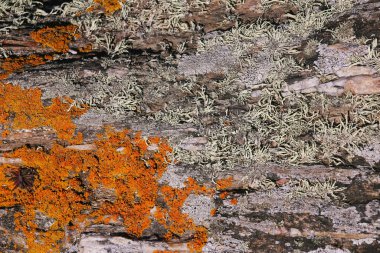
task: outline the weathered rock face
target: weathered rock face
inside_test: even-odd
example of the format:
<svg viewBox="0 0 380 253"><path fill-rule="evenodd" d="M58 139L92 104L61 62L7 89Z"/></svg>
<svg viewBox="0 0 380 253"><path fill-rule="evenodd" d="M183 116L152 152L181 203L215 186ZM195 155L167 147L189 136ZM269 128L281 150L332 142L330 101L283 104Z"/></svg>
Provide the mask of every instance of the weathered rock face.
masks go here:
<svg viewBox="0 0 380 253"><path fill-rule="evenodd" d="M0 252L312 252L380 252L380 161L379 136L380 90L379 79L380 59L377 43L380 2L376 1L245 1L145 1L141 0L121 1L106 0L64 1L43 0L39 3L25 1L5 0L0 5L0 209Z"/></svg>

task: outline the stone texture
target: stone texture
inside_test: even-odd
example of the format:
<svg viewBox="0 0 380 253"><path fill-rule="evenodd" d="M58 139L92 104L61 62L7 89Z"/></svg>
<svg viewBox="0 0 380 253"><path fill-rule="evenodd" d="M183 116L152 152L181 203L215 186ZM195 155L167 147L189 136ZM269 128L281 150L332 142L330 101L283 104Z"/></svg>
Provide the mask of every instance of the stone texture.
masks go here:
<svg viewBox="0 0 380 253"><path fill-rule="evenodd" d="M231 68L237 63L237 59L229 48L225 46L221 47L217 47L212 51L210 51L198 54L200 55L185 56L181 59L178 65L178 72L187 76L203 74L215 72L215 73L224 72L228 71Z"/></svg>
<svg viewBox="0 0 380 253"><path fill-rule="evenodd" d="M378 78L368 75L362 75L360 76L356 76L349 78L346 82L344 86L345 91L351 92L351 93L359 95L377 94L380 93L380 78Z"/></svg>
<svg viewBox="0 0 380 253"><path fill-rule="evenodd" d="M376 73L376 70L370 67L364 66L351 66L347 67L344 67L336 71L337 76L340 77L346 77L362 75L372 75Z"/></svg>
<svg viewBox="0 0 380 253"><path fill-rule="evenodd" d="M291 93L303 93L305 94L314 92L318 92L327 94L333 96L339 96L345 93L349 92L353 94L359 95L363 95L376 94L380 93L380 78L369 75L355 75L351 76L345 77L329 82L325 83L320 83L319 79L315 77L294 82L285 88L283 94L285 97Z"/></svg>
<svg viewBox="0 0 380 253"><path fill-rule="evenodd" d="M174 251L187 252L187 248L186 244L175 244L169 245L165 243L159 242L151 242L137 241L121 237L89 236L83 236L80 241L78 249L80 253L142 253L153 253L154 250L170 250Z"/></svg>
<svg viewBox="0 0 380 253"><path fill-rule="evenodd" d="M145 137L154 135L169 137L175 148L207 156L206 147L234 157L228 138L234 135L236 130L228 127L234 124L243 126L243 122L238 117L251 109L265 92L266 85L261 85L275 68L260 50L252 53L259 58L260 68L242 68L238 59L229 46L221 46L205 52L196 53L198 40L206 38L221 36L223 31L230 30L237 24L252 24L260 18L283 28L297 13L297 8L288 3L276 3L265 10L258 0L247 0L228 10L225 1L212 1L202 10L194 8L180 20L189 26L193 21L194 31L168 31L156 30L148 32L148 22L142 22L134 31L121 32L117 35L129 39L130 52L114 58L112 63L107 63L104 49L99 48L88 54L76 53L59 56L61 60L36 68L27 68L22 73L14 73L8 80L26 87L38 87L44 91L44 102L60 93L72 95L78 90L85 96L93 94L97 84L91 85L89 80L101 73L106 77L128 78L135 77L143 92L142 105L131 114L113 115L104 111L92 110L82 117L75 120L79 131L84 133L84 144L69 146L72 150L92 150L96 134L102 133L104 124L120 129L128 128L134 131L141 130ZM184 189L188 176L201 183L214 188L217 180L233 176L231 186L216 191L214 197L190 195L182 208L195 222L208 228L209 238L203 252L307 252L320 253L377 252L379 248L379 194L380 177L378 172L380 147L377 140L361 145L354 156L358 163L329 166L321 164L306 164L302 166L269 163L228 167L224 159L207 163L179 163L169 166L158 183ZM368 47L363 45L333 43L325 32L351 17L356 33L367 36L379 34L378 19L379 2L373 1L360 1L350 10L330 22L310 36L322 41L314 58L309 59L311 68L301 73L290 73L288 85L278 94L286 97L290 93L308 94L318 92L334 96L350 92L356 96L380 93L379 80L375 68L367 66L350 66L350 57L356 55L365 56L368 52ZM154 222L141 238L131 238L125 234L122 221L118 219L108 224L99 224L86 228L82 234L75 234L75 240L66 242L66 252L121 252L152 252L156 250L169 250L188 253L187 243L193 234L189 233L167 242L162 239L167 231ZM20 164L20 160L4 157L3 153L25 146L48 150L57 138L52 130L43 128L16 132L0 139L0 163ZM20 29L12 30L7 34L0 33L1 47L18 55L52 52L27 39L29 33L35 26L25 23ZM17 207L0 208L0 252L19 252L10 246L25 247L25 239L14 230L14 214ZM154 113L162 111L171 105L187 110L203 122L198 125L195 120L171 125L167 122L156 120ZM337 198L328 193L319 195L309 191L317 189L310 187L300 192L300 182L307 182L311 185L327 182L334 183L336 188L343 189L336 192ZM96 209L101 203L115 201L114 189L99 189L93 193L92 207ZM194 98L203 88L206 92L213 110L209 115L196 110ZM323 116L332 118L350 116L351 105L334 104ZM59 71L68 74L78 74L77 82L65 89L52 75ZM266 141L243 131L238 141L241 148L248 140L255 144L247 147L247 156L250 147ZM204 134L216 129L216 122L222 124L226 129L225 135L215 141ZM53 221L39 212L36 217L40 230L47 230ZM240 86L224 85L217 83L230 73L236 74ZM273 96L259 103L269 106L283 105L277 97ZM236 93L241 91L242 86L255 100L236 98ZM40 17L38 25L67 21ZM306 145L314 133L310 132L294 138L303 139ZM74 51L86 42L81 40L72 45ZM152 14L142 7L149 1L141 1L142 12ZM10 19L0 23L0 29L9 24ZM136 16L141 12L137 9L127 15ZM182 53L177 49L182 45L186 46ZM52 5L54 1L43 0ZM332 120L332 125L341 122ZM265 40L259 46L265 46ZM283 107L284 113L289 108Z"/></svg>
<svg viewBox="0 0 380 253"><path fill-rule="evenodd" d="M336 44L330 45L322 44L318 46L318 50L319 55L318 60L314 62L315 65L322 73L327 74L335 73L341 69L341 68L346 67L350 65L350 57L354 56L362 56L366 55L368 50L366 46L360 46L345 44Z"/></svg>

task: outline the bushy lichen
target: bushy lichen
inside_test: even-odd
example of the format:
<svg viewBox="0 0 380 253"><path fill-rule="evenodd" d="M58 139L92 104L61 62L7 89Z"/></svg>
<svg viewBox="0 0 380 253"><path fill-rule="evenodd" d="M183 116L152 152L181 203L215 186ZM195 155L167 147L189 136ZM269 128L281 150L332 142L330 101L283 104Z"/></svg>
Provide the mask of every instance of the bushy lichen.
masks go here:
<svg viewBox="0 0 380 253"><path fill-rule="evenodd" d="M364 38L356 38L348 44L340 44L328 46L312 38L332 20L336 14L351 10L355 1L331 1L322 5L317 1L291 1L298 11L294 14L286 14L287 21L280 25L276 25L264 19L248 24L238 24L230 30L216 34L208 34L198 43L197 54L191 56L193 61L202 59L205 52L212 52L217 48L229 47L233 55L237 56L240 69L231 67L223 71L223 77L209 82L204 92L198 92L201 86L203 90L201 73L195 71L190 82L192 90L188 92L194 99L192 105L196 105L195 114L191 115L191 122L201 127L201 135L209 139L203 150L190 151L176 147L174 152L177 158L185 163L202 165L202 169L222 170L236 166L270 162L292 164L310 164L321 163L330 165L349 164L358 145L365 143L376 133L377 126L375 108L371 106L374 111L370 113L366 106L378 100L376 95L358 97L347 94L339 98L316 94L304 96L295 94L287 98L282 91L294 77L314 74L319 83L335 79L334 73L341 68L352 64L372 66L378 70L377 40L369 48L363 45ZM319 59L312 64L313 69L305 65L304 60L293 56L300 53L304 45L303 53L309 57L316 57L319 51ZM168 107L156 114L167 121L178 111L178 107ZM349 23L332 31L334 39L345 40L342 30L347 29L350 33ZM179 70L189 78L190 73L184 72L182 68L190 56L186 56L179 60ZM217 114L220 120L214 120L211 127L205 123L207 118L215 118ZM265 10L278 2L262 1ZM217 109L217 104L226 104L223 113ZM172 120L172 124L177 125L179 120ZM233 112L233 106L240 108ZM349 111L345 111L345 107L350 107ZM208 103L203 103L206 96ZM248 102L253 97L256 101ZM364 120L371 126L363 124Z"/></svg>

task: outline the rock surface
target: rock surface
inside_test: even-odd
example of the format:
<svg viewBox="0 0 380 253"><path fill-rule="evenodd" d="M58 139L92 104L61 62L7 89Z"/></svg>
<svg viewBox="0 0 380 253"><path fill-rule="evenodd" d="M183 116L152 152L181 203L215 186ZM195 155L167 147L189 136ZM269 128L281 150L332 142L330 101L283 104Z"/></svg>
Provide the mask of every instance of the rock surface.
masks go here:
<svg viewBox="0 0 380 253"><path fill-rule="evenodd" d="M51 105L51 98L68 95L73 101L68 111L84 102L91 107L87 112L74 120L76 133L83 132L83 142L79 144L62 141L53 126L43 126L26 129L9 129L0 124L0 166L22 167L25 161L8 155L23 148L49 154L57 143L74 152L91 152L97 149L96 141L106 125L121 130L141 131L144 139L154 136L168 139L173 150L169 157L172 161L156 184L185 192L190 177L213 193L188 194L180 209L195 225L206 229L207 237L199 252L380 252L380 140L378 136L380 111L379 54L376 38L380 37L378 20L380 3L376 1L256 1L146 1L138 0L126 1L122 7L110 15L105 14L106 6L96 4L92 13L87 8L100 1L41 1L42 5L6 0L4 6L0 5L0 74L3 82L41 89L43 106ZM105 217L109 220L73 228L71 223L58 231L64 233L59 252L192 252L190 244L201 236L191 228L167 238L168 228L154 219L139 237L129 233L121 217ZM29 252L26 232L17 229L24 206L0 204L0 252ZM31 38L30 32L46 27L75 24L79 35L71 41L67 53L56 52L51 45L38 43ZM89 198L90 212L96 211L106 203L115 203L118 187L112 189L98 188ZM55 220L36 209L35 222L41 235L53 231ZM42 62L27 61L22 57L31 55L52 56ZM164 200L157 198L155 205L150 211L153 217L158 208L168 208ZM84 190L90 184L85 172L78 176ZM1 177L0 183L4 190L9 179ZM149 145L148 152L158 151L158 145ZM140 202L137 192L134 201ZM0 111L5 107L0 100Z"/></svg>

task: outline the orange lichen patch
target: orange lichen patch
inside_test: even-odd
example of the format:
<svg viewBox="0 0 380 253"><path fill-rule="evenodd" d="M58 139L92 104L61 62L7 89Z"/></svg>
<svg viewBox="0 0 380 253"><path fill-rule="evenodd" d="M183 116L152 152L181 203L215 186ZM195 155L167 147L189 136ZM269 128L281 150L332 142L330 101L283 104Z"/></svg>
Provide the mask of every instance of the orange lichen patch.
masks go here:
<svg viewBox="0 0 380 253"><path fill-rule="evenodd" d="M233 177L231 176L229 177L224 179L220 179L216 181L217 190L221 190L226 189L232 186L233 181Z"/></svg>
<svg viewBox="0 0 380 253"><path fill-rule="evenodd" d="M188 215L181 212L181 209L185 201L190 194L205 194L210 195L215 194L213 190L206 187L198 185L196 181L190 177L185 183L185 188L179 189L174 188L166 185L161 187L161 193L169 207L168 209L159 209L156 211L160 214L156 214L157 221L167 229L166 238L170 238L182 235L187 231L194 231L194 238L188 245L191 252L201 252L203 247L207 241L207 231L204 227L200 226L196 226L192 220L188 216ZM160 217L169 217L169 219L163 219Z"/></svg>
<svg viewBox="0 0 380 253"><path fill-rule="evenodd" d="M157 144L161 141L160 140L159 138L154 136L150 136L148 139L149 144Z"/></svg>
<svg viewBox="0 0 380 253"><path fill-rule="evenodd" d="M219 194L220 199L226 199L224 198L228 197L229 193L227 192L223 192Z"/></svg>
<svg viewBox="0 0 380 253"><path fill-rule="evenodd" d="M4 79L8 78L9 75L14 72L22 69L26 66L36 66L41 65L46 63L46 61L53 60L53 57L49 55L42 56L36 55L30 55L28 56L23 56L12 58L6 58L1 62L0 63L0 68L4 71L6 71L4 73L0 74L0 79Z"/></svg>
<svg viewBox="0 0 380 253"><path fill-rule="evenodd" d="M41 100L41 90L32 88L28 89L24 89L19 86L15 86L11 84L6 84L0 83L0 124L4 125L6 130L13 129L31 129L46 126L53 128L57 133L58 138L73 143L77 143L81 142L81 134L74 136L76 127L72 120L74 118L80 116L86 112L87 108L79 108L72 106L73 100L67 97L63 98L53 98L51 106L44 106Z"/></svg>
<svg viewBox="0 0 380 253"><path fill-rule="evenodd" d="M98 9L101 9L108 15L112 14L122 8L122 4L126 2L126 0L93 0L94 4L91 6L85 11L90 12L91 12Z"/></svg>
<svg viewBox="0 0 380 253"><path fill-rule="evenodd" d="M151 224L150 211L155 205L159 189L158 180L166 169L167 162L164 158L167 152L171 152L171 148L168 147L165 142L161 141L157 152L151 153L147 149L147 145L141 135L141 133L137 133L133 138L128 138L128 131L124 131L109 135L110 134L107 130L107 142L102 141L97 142L99 157L102 155L110 159L100 160L98 169L93 171L89 171L88 181L93 189L98 189L100 186L108 189L114 189L117 197L113 203L106 203L98 210L94 213L98 216L102 216L106 214L117 215L123 219L127 233L137 237L141 236L144 230L148 228ZM150 161L150 167L146 166L145 160ZM115 150L123 146L123 148L121 152Z"/></svg>
<svg viewBox="0 0 380 253"><path fill-rule="evenodd" d="M214 194L214 191L198 184L194 179L189 178L185 184L185 188L180 189L159 185L158 181L167 168L168 161L167 153L173 151L166 141L158 138L153 138L157 148L153 151L148 149L148 144L142 136L140 132L133 134L127 130L116 132L107 127L104 134L98 137L95 149L87 150L74 150L55 143L49 152L24 147L7 154L7 158L17 158L22 160L22 166L35 169L38 175L35 179L31 189L15 188L9 176L10 171L17 169L16 165L6 164L0 165L0 207L19 205L23 207L23 211L16 214L16 228L24 234L28 247L28 252L60 252L62 243L66 239L64 231L71 228L79 230L83 224L86 226L100 222L107 223L122 218L125 226L125 232L134 237L140 237L146 229L150 227L152 220L156 220L167 229L166 239L176 238L186 232L193 232L193 240L187 244L190 252L201 252L204 245L207 241L207 231L204 227L196 225L188 215L181 212L182 207L189 194ZM91 200L95 198L97 192L102 190L114 192L114 200L102 202L95 211L91 206ZM55 221L47 232L41 231L35 222L36 210ZM164 207L156 206L160 197L165 203Z"/></svg>
<svg viewBox="0 0 380 253"><path fill-rule="evenodd" d="M31 38L37 42L42 44L44 46L52 48L55 52L65 53L69 51L69 44L75 39L79 38L81 36L77 32L77 26L73 25L69 25L65 26L46 27L30 33Z"/></svg>
<svg viewBox="0 0 380 253"><path fill-rule="evenodd" d="M10 131L9 130L5 130L1 133L1 137L4 138L6 138L10 133Z"/></svg>
<svg viewBox="0 0 380 253"><path fill-rule="evenodd" d="M110 215L112 216L108 216L102 217L104 225L105 224L115 223L116 222L118 218L117 215Z"/></svg>
<svg viewBox="0 0 380 253"><path fill-rule="evenodd" d="M0 80L7 79L9 77L10 73L4 72L6 73L0 73Z"/></svg>
<svg viewBox="0 0 380 253"><path fill-rule="evenodd" d="M215 216L217 211L217 209L213 208L210 212L210 214L211 216Z"/></svg>
<svg viewBox="0 0 380 253"><path fill-rule="evenodd" d="M237 205L238 204L238 200L235 198L234 198L230 200L231 205Z"/></svg>
<svg viewBox="0 0 380 253"><path fill-rule="evenodd" d="M38 175L30 191L18 188L12 191L12 183L6 173L15 166L7 165L0 166L0 181L3 187L0 193L0 200L1 206L22 205L25 211L17 215L17 228L23 232L26 237L30 252L59 252L59 243L64 237L64 229L70 224L78 225L92 217L106 216L108 222L119 217L123 218L125 226L127 232L136 237L141 236L142 232L150 226L150 209L154 207L159 188L157 180L162 170L166 169L165 159L154 160L154 167L147 168L141 156L148 152L142 142L140 132L131 138L126 131L112 133L107 130L102 139L96 142L97 149L88 151L69 149L57 144L53 146L49 153L24 147L6 156L20 159L23 161L23 166L37 169ZM88 215L83 215L84 211L91 210L89 199L99 187L115 189L117 198L114 203L105 203L97 210ZM48 233L42 233L36 234L37 226L34 222L36 209L55 221ZM165 156L170 150L164 141L160 141L159 150L154 154L158 156ZM86 187L84 187L81 178L82 172L89 176ZM119 147L124 147L122 152L117 151Z"/></svg>
<svg viewBox="0 0 380 253"><path fill-rule="evenodd" d="M207 229L203 227L199 226L196 228L196 232L194 236L193 240L188 243L188 247L191 252L202 252L203 247L204 247L207 242L208 236Z"/></svg>
<svg viewBox="0 0 380 253"><path fill-rule="evenodd" d="M182 206L190 194L200 194L213 195L215 191L199 184L193 178L188 178L183 189L178 189L158 183L170 161L166 155L173 151L167 142L157 137L143 138L141 132L133 134L127 130L116 132L110 128L106 128L104 134L99 135L92 149L75 149L55 143L49 151L24 147L3 155L8 159L19 159L19 164L4 163L0 165L0 207L21 206L23 210L15 214L16 229L24 234L29 252L60 252L63 242L68 239L66 231L72 229L79 230L87 226L101 222L107 223L122 219L126 233L133 237L141 237L146 229L150 228L151 223L154 219L167 229L165 237L168 241L189 232L193 234L193 239L187 244L190 252L200 252L207 241L207 230L201 226L197 226L187 214L182 213ZM54 98L50 106L43 106L41 99L41 91L37 89L24 89L19 86L0 83L0 122L5 130L2 134L7 135L7 131L17 129L29 129L45 126L53 128L57 133L58 139L81 144L81 135L74 136L75 126L71 119L81 115L87 110L73 106L73 101L69 98ZM20 183L24 179L14 176L16 172L26 168L35 171L34 179L24 184ZM41 230L35 222L37 213L55 221L46 231ZM96 210L92 208L91 201L97 198L97 192L112 193L112 201L101 201ZM156 205L165 201L163 208ZM149 145L155 145L155 149L149 149ZM25 184L29 187L17 187Z"/></svg>
<svg viewBox="0 0 380 253"><path fill-rule="evenodd" d="M79 48L78 51L83 53L87 53L92 51L92 45L90 44L88 44L84 46Z"/></svg>

